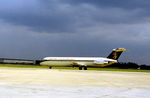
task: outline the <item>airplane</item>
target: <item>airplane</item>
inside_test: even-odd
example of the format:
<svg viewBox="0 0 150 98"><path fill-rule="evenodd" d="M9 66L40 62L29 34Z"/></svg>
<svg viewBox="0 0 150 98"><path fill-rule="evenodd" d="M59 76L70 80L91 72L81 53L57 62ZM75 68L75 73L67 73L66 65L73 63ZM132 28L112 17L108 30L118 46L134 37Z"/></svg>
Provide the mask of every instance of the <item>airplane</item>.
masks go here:
<svg viewBox="0 0 150 98"><path fill-rule="evenodd" d="M118 62L118 58L119 58L123 51L129 51L124 48L116 48L118 49L113 49L113 50L107 58L101 57L47 57L43 58L43 62L40 63L40 65L45 66L49 66L49 70L50 69L53 67L79 67L79 70L82 70L84 67L84 70L87 70L87 67L101 67L108 66L110 65Z"/></svg>

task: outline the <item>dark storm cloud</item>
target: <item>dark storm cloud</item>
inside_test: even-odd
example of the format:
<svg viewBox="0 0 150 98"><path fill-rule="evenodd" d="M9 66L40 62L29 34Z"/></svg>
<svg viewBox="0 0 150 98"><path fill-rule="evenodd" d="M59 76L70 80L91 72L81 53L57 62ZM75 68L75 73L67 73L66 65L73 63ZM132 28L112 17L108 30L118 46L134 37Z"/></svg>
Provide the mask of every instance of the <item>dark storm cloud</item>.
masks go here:
<svg viewBox="0 0 150 98"><path fill-rule="evenodd" d="M63 0L66 1L68 4L68 2L72 4L72 5L79 4L90 4L97 5L99 7L107 7L105 8L112 7L118 8L131 9L135 9L137 8L140 9L138 8L143 9L149 9L150 8L149 4L150 6L150 1L146 0Z"/></svg>
<svg viewBox="0 0 150 98"><path fill-rule="evenodd" d="M146 16L149 16L150 2L150 1L143 0L145 1L137 0L56 0L58 5L60 2L62 5L65 4L71 4L70 10L77 12L75 14L71 13L70 14L70 15L75 16L80 18L80 15L87 17L93 21L111 23L122 23L120 22L127 23L131 23L140 21L141 22L140 20L145 20L145 18L150 18ZM47 5L51 3L51 0L42 1L42 0L40 1ZM80 12L82 13L77 13ZM47 7L49 7L48 5ZM92 8L93 6L93 10ZM77 8L79 9L76 9Z"/></svg>
<svg viewBox="0 0 150 98"><path fill-rule="evenodd" d="M100 11L97 11L96 15L97 13L99 16L98 18L104 21L104 22L108 22L109 20L109 23L121 23L121 22L125 23L129 23L140 22L138 21L142 22L139 20L145 20L145 18L149 18L150 14L149 13L150 6L148 5L150 5L150 1L146 0L64 0L65 2L73 5L74 6L82 5L86 4L95 6L96 7L98 8L96 9L100 9ZM106 18L102 19L101 18L103 15L104 13L104 17L106 17L110 16L111 17L104 19ZM103 12L101 14L101 9L105 11Z"/></svg>
<svg viewBox="0 0 150 98"><path fill-rule="evenodd" d="M22 0L20 0L24 2L22 2L17 5L15 4L13 5L14 2L17 3L19 2L16 0L14 0L12 4L10 4L7 2L3 2L1 1L0 5L6 5L0 7L0 18L5 21L15 25L23 25L28 27L33 30L37 31L50 32L67 32L71 30L74 22L74 21L73 17L68 14L69 13L63 12L63 9L59 8L58 4L55 4L57 3L53 1L49 2L48 7L46 7L47 3L42 2L42 3L35 0L33 1L35 2L30 2ZM7 6L10 5L12 6ZM71 27L70 25L71 23Z"/></svg>
<svg viewBox="0 0 150 98"><path fill-rule="evenodd" d="M145 13L146 15L146 11L140 10L144 8L149 8L147 5L150 3L147 1L131 0L133 1L125 0L127 1L111 0L60 0L32 0L31 2L23 0L18 1L18 0L9 1L9 2L6 0L2 0L0 4L0 18L5 21L15 25L21 25L26 26L32 30L38 32L63 33L61 32L77 32L76 30L80 28L85 27L95 26L96 24L103 23L111 24L126 23L126 24L131 23L147 21L147 16L144 16ZM138 8L140 9L128 11L130 8ZM88 4L89 5L84 5L84 4Z"/></svg>

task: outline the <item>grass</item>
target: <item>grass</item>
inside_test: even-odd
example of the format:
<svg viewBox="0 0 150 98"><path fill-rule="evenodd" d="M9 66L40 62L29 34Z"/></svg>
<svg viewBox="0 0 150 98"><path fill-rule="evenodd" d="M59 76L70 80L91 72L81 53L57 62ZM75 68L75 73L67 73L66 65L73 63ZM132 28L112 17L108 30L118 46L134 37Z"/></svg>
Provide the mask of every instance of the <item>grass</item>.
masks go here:
<svg viewBox="0 0 150 98"><path fill-rule="evenodd" d="M117 71L130 72L150 72L150 70L144 70L130 69L119 69L115 68L117 69L113 68L88 68L88 70L102 71ZM48 66L44 66L30 65L21 65L7 64L0 64L0 67L10 67L23 68L35 68L46 69L50 68ZM71 67L52 67L52 69L63 69L74 70L78 70L78 67L73 68Z"/></svg>

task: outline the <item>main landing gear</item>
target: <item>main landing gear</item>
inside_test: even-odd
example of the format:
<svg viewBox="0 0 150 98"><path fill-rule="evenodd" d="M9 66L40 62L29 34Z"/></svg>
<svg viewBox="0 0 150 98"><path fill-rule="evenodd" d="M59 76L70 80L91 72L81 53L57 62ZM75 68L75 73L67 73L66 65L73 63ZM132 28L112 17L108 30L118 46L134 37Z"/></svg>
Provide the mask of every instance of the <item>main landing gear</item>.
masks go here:
<svg viewBox="0 0 150 98"><path fill-rule="evenodd" d="M87 71L87 67L85 66L79 66L79 70L82 70L83 67L85 71L86 69Z"/></svg>
<svg viewBox="0 0 150 98"><path fill-rule="evenodd" d="M87 70L87 68L88 67L84 66L84 70Z"/></svg>

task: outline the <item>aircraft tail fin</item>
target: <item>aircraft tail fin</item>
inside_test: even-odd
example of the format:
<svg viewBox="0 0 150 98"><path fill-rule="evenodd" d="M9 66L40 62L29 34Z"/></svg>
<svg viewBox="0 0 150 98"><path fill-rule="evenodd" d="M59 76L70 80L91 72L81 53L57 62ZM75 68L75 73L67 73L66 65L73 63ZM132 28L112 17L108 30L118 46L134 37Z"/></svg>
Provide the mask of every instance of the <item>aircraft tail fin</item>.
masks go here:
<svg viewBox="0 0 150 98"><path fill-rule="evenodd" d="M113 49L113 50L109 56L106 58L117 60L119 58L123 51L129 51L124 48L116 48L118 49Z"/></svg>

